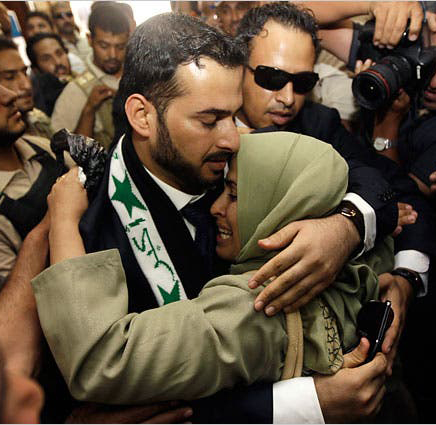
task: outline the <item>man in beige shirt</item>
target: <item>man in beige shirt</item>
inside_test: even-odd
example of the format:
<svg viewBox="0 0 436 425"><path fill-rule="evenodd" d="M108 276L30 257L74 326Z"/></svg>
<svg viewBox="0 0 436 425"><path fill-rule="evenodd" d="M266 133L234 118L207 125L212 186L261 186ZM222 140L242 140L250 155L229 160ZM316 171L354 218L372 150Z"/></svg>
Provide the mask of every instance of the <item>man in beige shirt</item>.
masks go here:
<svg viewBox="0 0 436 425"><path fill-rule="evenodd" d="M35 107L34 103L32 85L29 77L27 73L28 68L24 63L19 53L17 45L10 39L0 36L0 84L13 91L17 94L17 106L22 115L22 117L26 124L26 134L47 138L51 137L53 133L51 128L50 119L45 113Z"/></svg>
<svg viewBox="0 0 436 425"><path fill-rule="evenodd" d="M18 251L25 236L43 217L47 209L46 198L58 174L58 167L49 146L49 140L40 137L25 135L26 125L18 108L17 102L17 95L12 91L0 85L0 288L8 276L15 262Z"/></svg>
<svg viewBox="0 0 436 425"><path fill-rule="evenodd" d="M129 36L129 23L124 14L120 13L119 9L113 5L102 5L92 11L89 20L89 42L92 48L92 53L86 59L87 71L68 84L57 100L52 116L52 126L55 131L65 128L76 133L95 138L107 148L110 144L114 135L112 116L112 99L117 89L122 72L126 46Z"/></svg>
<svg viewBox="0 0 436 425"><path fill-rule="evenodd" d="M51 13L54 24L58 33L62 39L69 52L73 53L83 61L84 61L91 52L91 48L86 37L78 35L77 26L74 20L74 16L71 9L70 3L67 1L58 1L56 2L51 2Z"/></svg>

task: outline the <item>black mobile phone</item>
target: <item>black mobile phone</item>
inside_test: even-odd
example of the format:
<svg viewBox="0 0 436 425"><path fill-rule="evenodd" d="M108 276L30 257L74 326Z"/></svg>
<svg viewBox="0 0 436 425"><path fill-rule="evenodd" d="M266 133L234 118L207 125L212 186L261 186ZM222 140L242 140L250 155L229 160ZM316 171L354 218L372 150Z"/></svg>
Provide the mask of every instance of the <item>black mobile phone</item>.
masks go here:
<svg viewBox="0 0 436 425"><path fill-rule="evenodd" d="M388 300L384 302L380 301L372 300L362 306L357 317L357 333L359 337L366 337L370 343L370 347L365 364L373 360L377 352L381 351L382 346L386 331L392 324L394 317L394 313L391 307L392 302Z"/></svg>

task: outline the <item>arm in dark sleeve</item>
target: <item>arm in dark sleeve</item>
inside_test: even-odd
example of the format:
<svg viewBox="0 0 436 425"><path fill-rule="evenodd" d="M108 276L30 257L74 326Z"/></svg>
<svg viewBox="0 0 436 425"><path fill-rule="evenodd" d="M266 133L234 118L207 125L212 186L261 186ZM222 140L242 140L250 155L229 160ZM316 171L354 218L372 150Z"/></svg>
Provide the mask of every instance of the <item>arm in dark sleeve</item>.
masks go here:
<svg viewBox="0 0 436 425"><path fill-rule="evenodd" d="M395 252L406 250L416 250L426 254L432 256L436 253L436 244L433 236L436 230L436 225L435 214L432 207L427 199L423 196L414 180L408 176L404 170L396 163L388 158L371 151L371 161L374 165L390 183L398 202L410 204L418 214L417 221L413 224L403 226L403 230L395 239Z"/></svg>
<svg viewBox="0 0 436 425"><path fill-rule="evenodd" d="M301 128L302 132L332 145L335 150L346 160L349 167L349 182L347 191L355 193L367 202L374 210L376 218L377 239L382 238L393 232L397 224L398 212L394 191L390 183L379 169L373 164L371 154L341 123L339 114L335 109L326 107L320 104L308 103L305 107L303 116L301 118Z"/></svg>

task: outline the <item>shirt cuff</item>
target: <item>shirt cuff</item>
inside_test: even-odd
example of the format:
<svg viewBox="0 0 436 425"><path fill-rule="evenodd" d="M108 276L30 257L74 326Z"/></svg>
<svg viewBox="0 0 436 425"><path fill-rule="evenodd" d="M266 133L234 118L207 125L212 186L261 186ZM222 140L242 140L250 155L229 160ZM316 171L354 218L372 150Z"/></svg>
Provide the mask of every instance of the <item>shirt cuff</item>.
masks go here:
<svg viewBox="0 0 436 425"><path fill-rule="evenodd" d="M273 424L301 424L305 423L314 424L325 424L315 387L314 381L312 377L300 377L278 382L273 384Z"/></svg>
<svg viewBox="0 0 436 425"><path fill-rule="evenodd" d="M428 290L428 273L430 261L429 256L425 254L415 250L404 250L398 252L395 256L395 268L406 268L416 272L420 275L423 283L423 287L418 290L416 294L417 297L422 297L426 295Z"/></svg>
<svg viewBox="0 0 436 425"><path fill-rule="evenodd" d="M362 251L357 254L354 258L356 258L364 252L368 251L374 247L376 235L376 215L374 209L360 196L354 193L349 192L345 195L343 199L345 201L349 201L362 213L364 221L364 227L365 231L364 235L363 247Z"/></svg>

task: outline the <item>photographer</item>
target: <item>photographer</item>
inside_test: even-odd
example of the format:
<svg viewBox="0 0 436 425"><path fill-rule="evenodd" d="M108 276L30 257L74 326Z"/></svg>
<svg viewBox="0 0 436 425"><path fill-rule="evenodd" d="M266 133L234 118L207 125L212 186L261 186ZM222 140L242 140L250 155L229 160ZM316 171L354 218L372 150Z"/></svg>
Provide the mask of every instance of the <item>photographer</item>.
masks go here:
<svg viewBox="0 0 436 425"><path fill-rule="evenodd" d="M381 139L389 140L385 149L378 152L393 160L402 166L409 176L414 179L421 191L427 196L431 196L436 190L436 154L435 139L433 130L436 124L434 113L436 109L436 49L431 46L436 44L436 16L434 12L427 10L427 24L422 36L416 43L420 42L424 45L428 43L429 47L423 47L419 66L423 73L421 81L414 81L413 73L410 81L405 81L404 85L398 90L392 90L391 101L376 109L373 118L373 129L372 140ZM402 59L403 51L406 58L409 50L416 47L412 45L392 53ZM367 60L364 65L357 64L360 72L365 71L370 65ZM394 82L387 78L388 83L393 84ZM371 66L369 73L375 67ZM411 62L413 71L413 59ZM363 89L361 94L365 94ZM390 60L387 58L382 61Z"/></svg>
<svg viewBox="0 0 436 425"><path fill-rule="evenodd" d="M354 84L358 102L371 109L363 109L361 115L361 123L363 128L369 129L369 134L362 134L365 143L381 158L398 164L410 181L410 193L416 193L417 188L434 203L433 195L436 189L436 116L436 54L432 46L436 45L436 24L435 3L426 2L426 21L420 37L414 43L409 43L405 34L396 49L375 51L368 41L359 53L355 43L359 44L358 35L355 28L348 62L350 67L356 65L356 71L360 73ZM427 267L430 271L427 297L415 299L411 307L401 350L405 378L413 394L423 422L432 421L434 416L429 401L431 397L428 389L422 385L421 377L428 372L427 366L429 359L431 335L428 330L423 330L423 324L430 323L434 306L434 290L432 286L433 276L429 265L430 255L427 260ZM414 237L426 243L434 238L434 234L414 233ZM417 196L417 200L428 211L430 205ZM410 203L417 209L416 201ZM420 261L420 266L425 267L424 261ZM407 69L412 70L408 75ZM368 54L362 54L362 50Z"/></svg>

